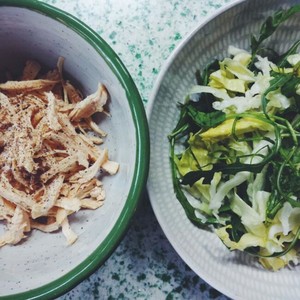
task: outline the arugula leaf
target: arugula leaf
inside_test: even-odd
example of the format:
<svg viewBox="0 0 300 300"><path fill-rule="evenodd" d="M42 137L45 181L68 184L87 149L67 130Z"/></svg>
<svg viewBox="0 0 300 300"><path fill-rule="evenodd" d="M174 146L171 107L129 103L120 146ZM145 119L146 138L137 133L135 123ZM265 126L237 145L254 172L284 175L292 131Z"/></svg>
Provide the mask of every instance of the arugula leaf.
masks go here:
<svg viewBox="0 0 300 300"><path fill-rule="evenodd" d="M294 95L295 103L295 111L299 113L300 113L300 95L296 94ZM300 123L298 123L298 127L300 124Z"/></svg>
<svg viewBox="0 0 300 300"><path fill-rule="evenodd" d="M299 174L300 170L299 168L300 164L300 148L298 147L295 151L291 159L291 162L295 168L298 172L298 174L299 172L298 177L300 173ZM299 187L300 189L300 184Z"/></svg>
<svg viewBox="0 0 300 300"><path fill-rule="evenodd" d="M199 102L194 102L190 101L185 104L179 104L180 108L181 107L179 119L175 127L172 132L169 136L169 138L184 135L188 131L197 131L203 128L207 128L216 126L221 123L226 119L226 115L224 112L215 110L208 112L204 111L200 111L198 107L202 105L206 106L200 98Z"/></svg>
<svg viewBox="0 0 300 300"><path fill-rule="evenodd" d="M286 67L287 59L288 56L293 54L297 53L297 50L300 44L300 40L297 41L292 45L288 51L280 56L279 55L278 61L277 63L278 67Z"/></svg>
<svg viewBox="0 0 300 300"><path fill-rule="evenodd" d="M218 224L218 220L214 217L212 216L208 216L205 222L196 217L195 213L195 209L189 202L181 188L180 183L177 177L177 170L175 162L174 142L175 142L174 138L171 138L170 157L171 167L173 183L173 187L177 198L181 204L184 209L187 216L193 223L196 226L204 228L203 226L209 224Z"/></svg>
<svg viewBox="0 0 300 300"><path fill-rule="evenodd" d="M247 171L251 172L255 174L260 173L264 167L266 163L270 161L271 157L267 160L268 161L264 160L260 163L254 164L248 164L237 162L231 164L221 163L216 163L212 165L212 169L207 171L208 170L204 170L200 169L195 171L191 171L184 175L180 181L182 185L188 185L192 186L195 182L202 178L204 178L203 183L210 183L216 171L217 172L221 172L224 174L234 175L238 173L238 172Z"/></svg>
<svg viewBox="0 0 300 300"><path fill-rule="evenodd" d="M262 47L264 48L259 48L256 53L256 55L258 55L262 57L265 57L270 61L276 64L278 63L276 62L280 59L280 55L273 49L268 48L266 47Z"/></svg>
<svg viewBox="0 0 300 300"><path fill-rule="evenodd" d="M206 112L199 111L191 105L188 105L186 108L188 114L191 118L194 123L201 128L207 128L214 127L225 121L226 117L225 113L221 111L215 111L208 113L204 113Z"/></svg>
<svg viewBox="0 0 300 300"><path fill-rule="evenodd" d="M300 180L300 172L298 166L300 162L300 149L293 146L284 148L282 145L280 152L276 158L272 161L270 171L269 169L270 176L269 176L272 189L271 195L268 201L266 214L268 219L273 219L277 213L283 206L287 200L293 207L300 207L300 202L290 196L296 196L298 200L300 196L300 188L299 184ZM291 142L286 145L292 144Z"/></svg>
<svg viewBox="0 0 300 300"><path fill-rule="evenodd" d="M284 203L284 199L283 198L279 196L278 191L275 189L272 191L267 203L266 215L267 219L272 220L273 220L278 211L282 208Z"/></svg>
<svg viewBox="0 0 300 300"><path fill-rule="evenodd" d="M232 214L231 221L232 228L227 230L231 236L233 241L238 242L243 234L247 232L244 226L241 221L241 218L235 214Z"/></svg>
<svg viewBox="0 0 300 300"><path fill-rule="evenodd" d="M290 89L289 85L288 87L288 82L293 78L293 74L289 73L285 74L286 73L275 73L274 71L274 78L270 81L270 85L268 89L266 89L266 90L262 96L262 101L261 99L262 105L262 109L267 118L269 118L266 108L267 106L267 98L266 98L269 92L274 91L285 86L286 86L286 91L287 93Z"/></svg>
<svg viewBox="0 0 300 300"><path fill-rule="evenodd" d="M175 127L170 135L169 136L168 135L170 142L172 138L177 136L179 135L183 135L189 130L190 126L190 125L188 121L188 117L185 105L178 104L181 106L179 119Z"/></svg>
<svg viewBox="0 0 300 300"><path fill-rule="evenodd" d="M210 74L218 70L219 68L219 61L216 59L213 61L204 68L203 73L201 77L201 80L199 81L198 82L199 85L208 85Z"/></svg>
<svg viewBox="0 0 300 300"><path fill-rule="evenodd" d="M299 156L299 147L294 146L289 149L285 149L281 150L283 161L279 164L278 162L278 170L276 176L276 187L279 194L284 200L289 202L293 206L300 206L300 202L298 200L300 196L300 188L299 184L300 180L300 175L299 166L296 166L300 163ZM294 197L296 197L296 201Z"/></svg>
<svg viewBox="0 0 300 300"><path fill-rule="evenodd" d="M294 195L298 198L300 198L300 184L299 186L300 179L300 175L298 171L292 168L288 167L286 167L282 173L282 175L280 179L280 184L282 188L282 192L286 194L287 195Z"/></svg>
<svg viewBox="0 0 300 300"><path fill-rule="evenodd" d="M290 97L294 97L296 94L296 88L297 86L300 82L300 77L292 76L288 76L286 80L281 87L281 93L287 97L290 98Z"/></svg>
<svg viewBox="0 0 300 300"><path fill-rule="evenodd" d="M254 58L262 42L272 35L278 27L281 24L294 14L300 12L300 5L296 5L286 10L278 10L273 16L269 16L266 20L261 26L258 38L257 38L253 35L252 34L251 40L251 44L252 58Z"/></svg>

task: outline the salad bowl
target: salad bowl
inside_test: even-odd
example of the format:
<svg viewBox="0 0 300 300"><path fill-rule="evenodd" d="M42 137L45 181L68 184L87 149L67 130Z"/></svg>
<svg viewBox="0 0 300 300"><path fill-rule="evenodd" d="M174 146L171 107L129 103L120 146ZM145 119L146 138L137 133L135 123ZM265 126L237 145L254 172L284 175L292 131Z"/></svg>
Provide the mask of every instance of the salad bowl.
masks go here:
<svg viewBox="0 0 300 300"><path fill-rule="evenodd" d="M220 62L225 58L229 58L228 49L243 49L249 54L254 42L252 36L258 37L261 27L268 17L274 15L279 9L288 9L297 4L297 1L279 1L273 0L259 1L238 1L228 5L219 11L204 23L199 25L179 46L170 57L162 69L156 83L148 109L151 147L151 163L148 184L149 197L155 214L165 234L175 249L185 262L205 281L224 294L234 299L297 299L300 291L298 287L299 265L292 263L276 271L263 268L259 262L257 256L240 251L229 251L222 241L210 227L196 226L208 220L201 215L198 219L196 214L191 213L189 204L183 201L178 201L178 185L174 184L172 164L172 160L179 164L174 158L171 149L170 140L180 116L180 107L187 103L187 96L194 93L192 87L198 84L199 78L196 74L203 73L205 68L216 59ZM284 54L300 37L299 31L300 19L299 12L289 18L267 38L268 48ZM191 196L186 195L190 203L196 203ZM209 123L218 122L210 118ZM238 249L238 243L232 247ZM189 138L189 144L193 143ZM190 216L194 218L192 223Z"/></svg>

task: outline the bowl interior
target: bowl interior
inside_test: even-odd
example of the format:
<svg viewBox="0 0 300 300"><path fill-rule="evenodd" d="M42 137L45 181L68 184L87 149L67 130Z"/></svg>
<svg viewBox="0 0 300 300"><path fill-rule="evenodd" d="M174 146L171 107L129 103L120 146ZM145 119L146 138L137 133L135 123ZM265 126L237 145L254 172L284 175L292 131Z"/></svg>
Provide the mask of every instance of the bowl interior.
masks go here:
<svg viewBox="0 0 300 300"><path fill-rule="evenodd" d="M194 271L211 285L223 293L236 299L258 299L262 297L266 299L296 299L299 294L300 290L296 279L300 271L299 267L282 270L276 273L264 270L259 266L255 259L247 255L235 252L230 253L215 234L195 227L187 218L183 209L173 191L169 158L169 146L167 137L175 126L179 117L178 102L183 103L185 97L190 89L195 83L195 72L202 69L216 58L221 59L227 56L228 45L232 45L249 50L250 38L251 34L258 33L261 23L277 9L295 4L298 2L277 0L267 1L251 0L253 1L241 1L225 9L205 24L196 29L178 48L166 64L160 75L154 90L153 97L150 103L149 118L151 150L151 162L148 186L150 200L158 220L167 237L177 252ZM296 15L283 25L269 41L271 46L280 52L287 50L300 36L299 28L300 24L300 15Z"/></svg>
<svg viewBox="0 0 300 300"><path fill-rule="evenodd" d="M132 214L137 201L136 197L128 199L136 173L137 150L140 146L137 140L136 114L134 115L128 99L128 91L124 88L125 82L115 75L116 70L113 64L114 54L107 49L100 54L101 41L90 32L89 39L81 26L72 19L65 17L61 20L61 13L44 5L42 11L37 11L38 3L34 11L26 7L0 6L0 39L1 43L0 52L0 73L6 70L19 70L26 59L36 59L43 65L53 69L56 65L59 55L65 58L64 69L65 73L79 83L83 93L87 95L95 91L99 82L103 83L108 89L110 95L109 110L112 116L99 119L99 126L108 133L103 147L108 148L110 159L120 163L120 169L118 174L114 176L106 176L103 180L106 193L106 198L103 206L95 211L83 210L75 214L71 219L70 223L72 228L79 236L77 242L71 246L67 246L61 232L50 234L33 231L27 240L16 246L6 246L1 249L0 263L1 267L0 281L1 281L0 295L8 295L28 291L42 286L67 274L71 274L65 281L69 285L72 278L85 271L96 257L97 262L103 261L108 251L114 247L114 236L119 236L128 222L128 216ZM142 165L139 179L135 184L142 185L144 180L144 170ZM84 261L82 268L73 273L68 273ZM133 90L132 95L139 100L139 96ZM144 122L144 117L141 113L139 122ZM64 281L56 283L56 286L63 285ZM147 159L147 150L145 156L145 166ZM88 257L93 253L94 257ZM63 23L68 22L68 26Z"/></svg>

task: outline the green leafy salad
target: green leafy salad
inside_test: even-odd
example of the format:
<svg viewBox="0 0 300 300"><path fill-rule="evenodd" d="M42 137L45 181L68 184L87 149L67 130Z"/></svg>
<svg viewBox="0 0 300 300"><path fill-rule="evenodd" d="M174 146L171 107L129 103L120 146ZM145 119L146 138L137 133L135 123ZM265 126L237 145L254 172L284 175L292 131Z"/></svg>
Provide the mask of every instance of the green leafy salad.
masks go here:
<svg viewBox="0 0 300 300"><path fill-rule="evenodd" d="M192 87L184 103L179 105L180 115L177 125L169 136L171 162L174 190L189 219L196 225L203 228L212 228L225 245L231 250L241 250L258 257L261 264L267 269L278 270L287 265L296 265L299 261L300 215L300 56L298 50L300 40L293 43L287 53L278 53L266 45L266 39L276 31L277 27L294 14L300 12L300 4L285 10L281 9L267 19L262 25L259 34L251 37L250 52L230 45L228 58L212 62L203 71L196 74L197 85Z"/></svg>

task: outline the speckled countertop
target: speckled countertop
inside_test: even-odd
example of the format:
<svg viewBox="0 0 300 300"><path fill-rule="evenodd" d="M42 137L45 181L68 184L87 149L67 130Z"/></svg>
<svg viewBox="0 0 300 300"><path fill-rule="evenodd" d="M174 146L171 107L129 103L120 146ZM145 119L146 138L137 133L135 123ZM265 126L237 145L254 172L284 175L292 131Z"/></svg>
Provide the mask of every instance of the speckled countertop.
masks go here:
<svg viewBox="0 0 300 300"><path fill-rule="evenodd" d="M101 35L119 56L131 74L139 90L146 108L156 78L164 62L185 36L217 10L236 0L92 0L44 0L42 1L67 11L80 19ZM72 290L58 299L62 300L75 299L208 299L224 300L228 298L209 286L186 265L174 250L166 238L155 218L147 197L145 193L137 212L125 237L105 264L92 275Z"/></svg>

